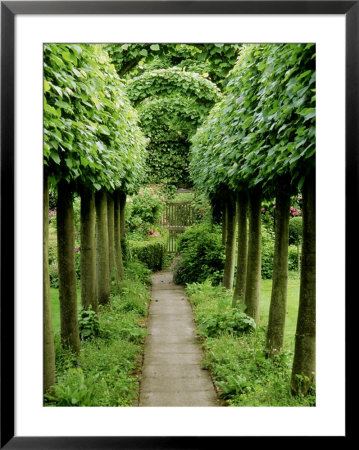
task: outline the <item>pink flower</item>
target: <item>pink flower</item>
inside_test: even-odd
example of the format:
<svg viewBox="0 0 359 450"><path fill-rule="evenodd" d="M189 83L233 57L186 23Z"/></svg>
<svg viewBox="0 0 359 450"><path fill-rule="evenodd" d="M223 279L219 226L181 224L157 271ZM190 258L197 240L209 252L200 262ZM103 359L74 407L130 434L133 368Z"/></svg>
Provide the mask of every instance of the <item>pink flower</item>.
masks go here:
<svg viewBox="0 0 359 450"><path fill-rule="evenodd" d="M292 205L290 208L290 211L295 211L295 209Z"/></svg>
<svg viewBox="0 0 359 450"><path fill-rule="evenodd" d="M79 246L77 247L75 247L74 252L74 253L78 253L79 252L81 247Z"/></svg>
<svg viewBox="0 0 359 450"><path fill-rule="evenodd" d="M261 208L261 212L264 213L265 212L265 208Z"/></svg>
<svg viewBox="0 0 359 450"><path fill-rule="evenodd" d="M298 200L302 200L302 196L298 196L297 198Z"/></svg>
<svg viewBox="0 0 359 450"><path fill-rule="evenodd" d="M276 207L276 205L273 205L274 210Z"/></svg>

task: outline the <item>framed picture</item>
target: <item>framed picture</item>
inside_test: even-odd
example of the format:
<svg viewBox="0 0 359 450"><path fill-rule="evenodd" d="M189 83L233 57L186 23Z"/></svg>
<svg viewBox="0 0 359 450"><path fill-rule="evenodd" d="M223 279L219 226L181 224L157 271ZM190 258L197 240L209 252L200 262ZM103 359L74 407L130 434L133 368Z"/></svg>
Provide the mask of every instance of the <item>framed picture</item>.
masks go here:
<svg viewBox="0 0 359 450"><path fill-rule="evenodd" d="M17 449L24 448L50 449L61 448L200 448L227 439L260 436L347 436L345 410L345 300L355 293L356 269L353 256L358 252L358 239L351 213L358 205L359 134L357 129L359 105L359 1L138 1L22 1L1 1L1 353L1 448ZM317 366L317 402L314 408L263 407L197 408L44 408L42 401L42 236L43 101L43 44L71 43L315 43L317 52L317 241Z"/></svg>

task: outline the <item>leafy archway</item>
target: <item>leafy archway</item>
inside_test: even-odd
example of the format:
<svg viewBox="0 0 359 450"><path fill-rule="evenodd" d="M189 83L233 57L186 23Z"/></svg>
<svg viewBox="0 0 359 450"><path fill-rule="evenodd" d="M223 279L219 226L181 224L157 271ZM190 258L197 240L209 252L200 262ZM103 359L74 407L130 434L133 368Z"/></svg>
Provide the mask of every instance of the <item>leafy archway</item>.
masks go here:
<svg viewBox="0 0 359 450"><path fill-rule="evenodd" d="M184 71L177 68L153 70L127 81L128 96L137 108L144 133L149 138L147 163L148 171L148 181L166 183L170 185L186 185L190 184L189 173L189 155L190 139L213 105L222 97L217 86L205 77L197 73Z"/></svg>

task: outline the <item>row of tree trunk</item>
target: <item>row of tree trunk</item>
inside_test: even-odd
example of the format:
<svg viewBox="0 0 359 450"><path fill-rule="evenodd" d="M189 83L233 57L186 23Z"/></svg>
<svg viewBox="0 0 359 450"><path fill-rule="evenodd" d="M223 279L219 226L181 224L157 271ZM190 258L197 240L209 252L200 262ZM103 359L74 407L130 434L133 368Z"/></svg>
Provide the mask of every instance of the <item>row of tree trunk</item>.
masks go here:
<svg viewBox="0 0 359 450"><path fill-rule="evenodd" d="M223 213L222 232L222 241L225 245L226 253L223 281L223 286L232 290L235 266L236 225L238 222L238 235L236 284L234 289L232 306L235 307L238 302L246 304L246 312L259 325L259 307L261 276L261 207L262 193L259 187L248 192L242 191L236 195L232 194L227 197ZM316 278L315 271L315 171L307 176L303 189L303 232L299 306L291 387L293 393L307 393L315 377L315 324L316 320L315 303ZM267 356L271 357L283 350L287 301L288 269L289 214L290 202L290 189L284 184L277 188L276 201L275 238L273 268L273 278L266 345Z"/></svg>
<svg viewBox="0 0 359 450"><path fill-rule="evenodd" d="M121 243L124 233L126 196L123 192L117 191L111 194L102 189L96 193L82 186L80 190L81 202L81 223L80 227L81 249L80 269L81 289L81 302L84 309L91 309L97 313L99 305L104 305L108 303L110 298L110 280L120 281L124 276L124 269ZM75 262L75 227L73 205L73 190L71 185L62 179L57 186L58 197L57 204L57 242L61 335L61 341L63 346L78 354L80 347L77 307L77 284ZM48 259L49 219L49 182L45 175L44 182L44 211L43 215L44 237L43 249L44 269L44 393L49 392L55 383L55 372L54 341L51 316L50 285Z"/></svg>

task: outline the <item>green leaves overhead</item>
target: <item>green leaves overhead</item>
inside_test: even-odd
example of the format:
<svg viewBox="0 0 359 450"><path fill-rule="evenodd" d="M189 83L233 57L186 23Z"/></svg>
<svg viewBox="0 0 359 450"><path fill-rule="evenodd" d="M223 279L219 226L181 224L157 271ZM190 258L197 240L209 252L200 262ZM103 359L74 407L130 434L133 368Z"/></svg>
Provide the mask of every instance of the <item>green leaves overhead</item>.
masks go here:
<svg viewBox="0 0 359 450"><path fill-rule="evenodd" d="M217 84L221 83L235 63L238 55L238 51L241 46L240 44L181 44L106 44L105 47L113 61L120 77L135 76L144 71L148 72L154 69L176 67L189 72L195 72L208 77L212 81Z"/></svg>
<svg viewBox="0 0 359 450"><path fill-rule="evenodd" d="M195 72L188 72L175 68L162 69L146 72L142 75L129 80L127 84L128 94L132 102L137 105L140 102L149 97L180 95L186 97L191 97L196 100L200 108L207 109L215 102L219 100L220 96L220 91L216 85L204 77Z"/></svg>
<svg viewBox="0 0 359 450"><path fill-rule="evenodd" d="M220 97L220 92L215 84L197 73L183 71L175 68L150 71L127 82L128 95L137 108L144 133L149 139L147 165L149 169L150 181L158 182L163 176L169 184L188 183L188 159L189 139L193 134L199 124L206 116L209 110Z"/></svg>
<svg viewBox="0 0 359 450"><path fill-rule="evenodd" d="M178 140L179 136L186 139L194 133L198 125L205 115L199 109L195 99L176 96L170 96L166 97L149 98L138 107L138 112L144 134L154 142L171 141Z"/></svg>
<svg viewBox="0 0 359 450"><path fill-rule="evenodd" d="M242 47L238 61L226 80L225 98L214 107L206 121L193 138L191 173L196 183L211 194L224 185L236 190L242 185L251 186L259 184L268 189L277 183L283 175L290 175L294 183L298 183L315 164L315 47L311 44L250 44Z"/></svg>
<svg viewBox="0 0 359 450"><path fill-rule="evenodd" d="M106 52L98 45L48 44L44 49L44 163L51 178L55 182L62 178L78 181L95 190L103 187L109 190L120 188L124 190L132 190L141 179L144 161L145 140L138 126L137 113L131 105L117 74Z"/></svg>

